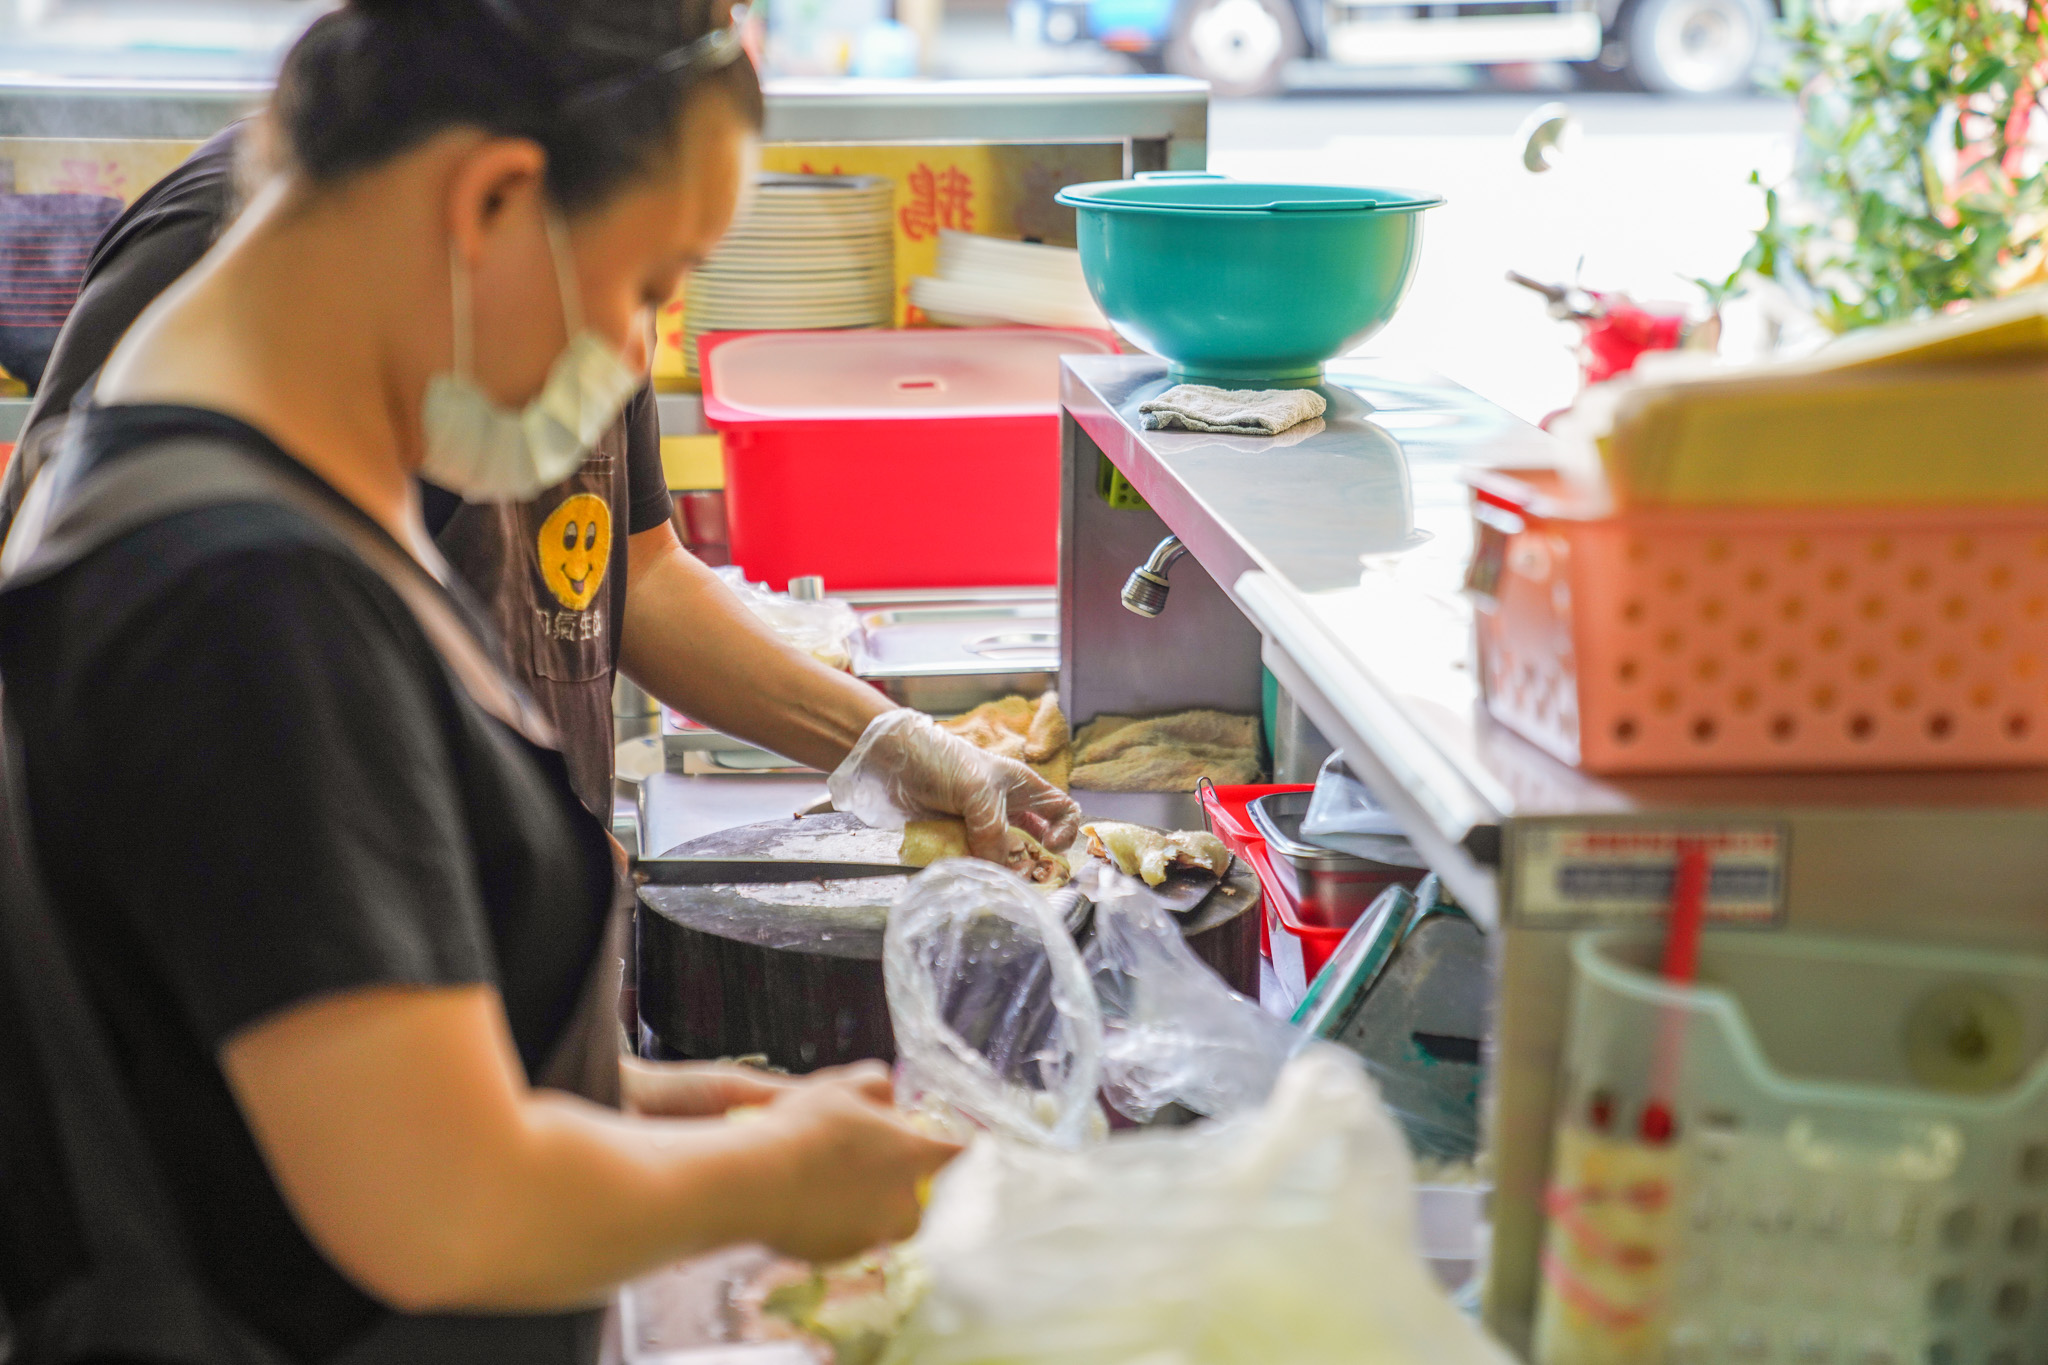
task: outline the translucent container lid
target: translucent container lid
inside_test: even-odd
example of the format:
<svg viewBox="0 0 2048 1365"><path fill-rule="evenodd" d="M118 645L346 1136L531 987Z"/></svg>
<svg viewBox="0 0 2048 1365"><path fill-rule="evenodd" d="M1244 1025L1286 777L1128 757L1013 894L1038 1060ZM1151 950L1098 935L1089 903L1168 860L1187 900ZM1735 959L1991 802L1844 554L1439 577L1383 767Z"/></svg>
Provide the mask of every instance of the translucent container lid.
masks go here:
<svg viewBox="0 0 2048 1365"><path fill-rule="evenodd" d="M706 416L717 422L1028 415L1057 413L1061 356L1073 354L1114 354L1116 345L1106 333L1068 329L1002 328L887 331L773 332L738 337L708 346L703 380Z"/></svg>
<svg viewBox="0 0 2048 1365"><path fill-rule="evenodd" d="M1402 189L1340 185L1242 181L1207 172L1142 173L1134 180L1094 182L1066 187L1056 195L1057 201L1068 206L1130 211L1210 214L1412 212L1439 206L1445 201L1439 196Z"/></svg>

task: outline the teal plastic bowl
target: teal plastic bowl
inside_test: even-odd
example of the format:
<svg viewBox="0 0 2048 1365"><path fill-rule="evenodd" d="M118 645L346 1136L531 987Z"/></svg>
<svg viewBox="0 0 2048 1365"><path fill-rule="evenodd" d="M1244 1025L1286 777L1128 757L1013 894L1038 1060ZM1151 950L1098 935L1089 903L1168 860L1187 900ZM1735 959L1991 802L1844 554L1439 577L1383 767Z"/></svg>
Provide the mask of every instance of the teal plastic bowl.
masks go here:
<svg viewBox="0 0 2048 1365"><path fill-rule="evenodd" d="M1077 211L1077 236L1084 276L1104 316L1129 340L1168 360L1173 379L1240 387L1307 386L1320 381L1323 362L1361 344L1393 318L1415 274L1420 248L1420 213L1443 202L1442 198L1392 189L1261 183L1197 173L1162 173L1130 180L1073 185L1055 197Z"/></svg>

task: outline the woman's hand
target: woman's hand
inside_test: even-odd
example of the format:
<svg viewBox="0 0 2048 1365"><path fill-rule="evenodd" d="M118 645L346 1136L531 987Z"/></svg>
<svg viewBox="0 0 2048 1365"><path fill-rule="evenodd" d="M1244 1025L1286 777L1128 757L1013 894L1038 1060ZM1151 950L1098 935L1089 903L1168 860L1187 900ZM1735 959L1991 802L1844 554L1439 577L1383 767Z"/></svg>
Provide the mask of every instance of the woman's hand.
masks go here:
<svg viewBox="0 0 2048 1365"><path fill-rule="evenodd" d="M1006 828L1014 824L1054 851L1067 849L1077 838L1082 815L1072 799L1020 762L991 754L940 727L931 717L907 708L887 712L872 721L849 756L827 779L834 806L878 827L900 827L907 818L956 815L966 824L969 851L976 857L1001 864L1007 862Z"/></svg>
<svg viewBox="0 0 2048 1365"><path fill-rule="evenodd" d="M621 1057L621 1105L626 1111L653 1117L678 1118L716 1117L736 1108L767 1105L804 1082L800 1080L732 1063L661 1062Z"/></svg>
<svg viewBox="0 0 2048 1365"><path fill-rule="evenodd" d="M763 1240L772 1250L797 1259L823 1263L846 1259L882 1244L904 1240L916 1231L921 1215L920 1191L925 1182L959 1153L959 1145L921 1135L893 1110L889 1073L876 1062L816 1073L783 1092L749 1128L756 1130L781 1164L768 1188L768 1204L756 1212Z"/></svg>
<svg viewBox="0 0 2048 1365"><path fill-rule="evenodd" d="M223 1045L220 1064L281 1193L310 1239L353 1284L388 1306L414 1313L551 1311L600 1303L618 1284L680 1259L730 1245L761 1242L793 1256L837 1260L909 1234L918 1225L919 1186L959 1149L921 1136L891 1111L888 1073L874 1062L798 1080L731 1075L728 1068L672 1068L669 1074L716 1078L697 1097L714 1105L770 1087L774 1097L745 1118L683 1120L625 1115L558 1092L530 1090L497 993L482 987L379 987L317 998L261 1020Z"/></svg>

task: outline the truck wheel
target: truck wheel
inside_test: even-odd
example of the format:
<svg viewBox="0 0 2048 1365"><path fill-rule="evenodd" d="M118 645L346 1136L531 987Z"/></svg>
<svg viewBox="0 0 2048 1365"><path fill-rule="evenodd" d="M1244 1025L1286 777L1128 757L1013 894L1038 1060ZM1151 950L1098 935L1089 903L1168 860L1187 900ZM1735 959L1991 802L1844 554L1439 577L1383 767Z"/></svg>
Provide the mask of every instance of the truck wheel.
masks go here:
<svg viewBox="0 0 2048 1365"><path fill-rule="evenodd" d="M1662 93L1697 96L1728 94L1748 87L1767 32L1770 17L1762 0L1640 0L1627 20L1627 57L1630 71L1646 90Z"/></svg>
<svg viewBox="0 0 2048 1365"><path fill-rule="evenodd" d="M1173 34L1166 48L1166 66L1176 73L1209 81L1215 96L1244 96L1266 94L1278 89L1286 65L1304 54L1305 46L1300 24L1288 0L1186 0L1178 9Z"/></svg>

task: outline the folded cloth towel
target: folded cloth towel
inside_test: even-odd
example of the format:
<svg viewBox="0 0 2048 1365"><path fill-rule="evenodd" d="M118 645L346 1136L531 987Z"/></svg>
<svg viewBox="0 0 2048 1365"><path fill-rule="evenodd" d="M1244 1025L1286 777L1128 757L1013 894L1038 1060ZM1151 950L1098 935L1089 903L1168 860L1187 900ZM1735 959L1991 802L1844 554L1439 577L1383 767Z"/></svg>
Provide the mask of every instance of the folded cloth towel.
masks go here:
<svg viewBox="0 0 2048 1365"><path fill-rule="evenodd" d="M1238 716L1211 710L1196 710L1144 719L1112 715L1099 716L1074 736L1072 783L1076 789L1123 792L1194 792L1203 776L1223 786L1259 781L1259 719L1255 716Z"/></svg>
<svg viewBox="0 0 2048 1365"><path fill-rule="evenodd" d="M1200 432L1240 435L1275 435L1308 420L1321 417L1328 404L1315 390L1229 390L1183 383L1138 406L1147 429L1178 427Z"/></svg>

